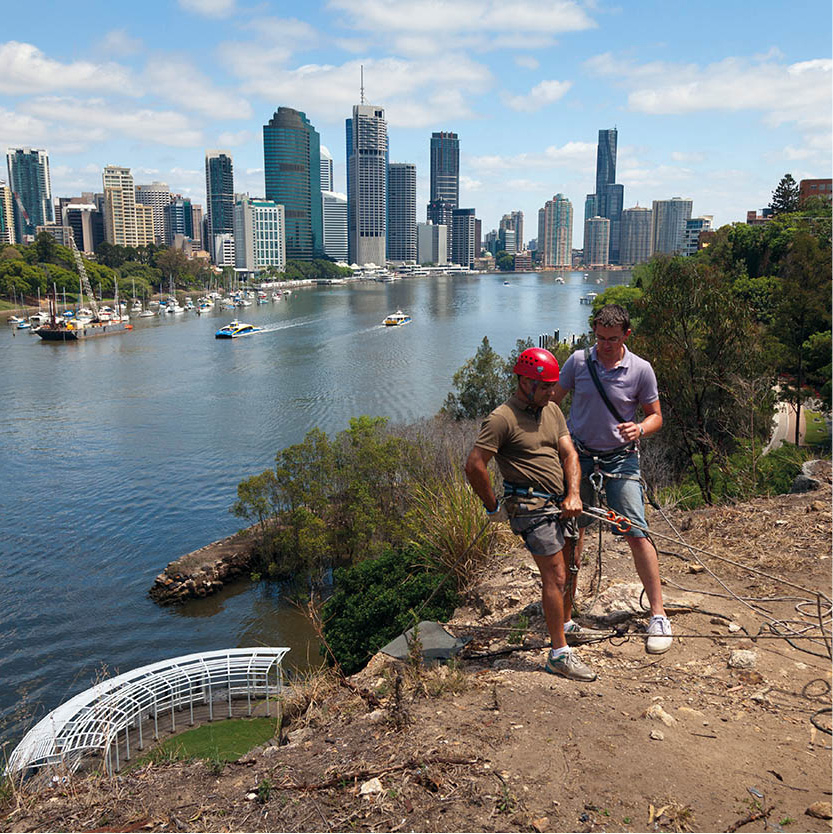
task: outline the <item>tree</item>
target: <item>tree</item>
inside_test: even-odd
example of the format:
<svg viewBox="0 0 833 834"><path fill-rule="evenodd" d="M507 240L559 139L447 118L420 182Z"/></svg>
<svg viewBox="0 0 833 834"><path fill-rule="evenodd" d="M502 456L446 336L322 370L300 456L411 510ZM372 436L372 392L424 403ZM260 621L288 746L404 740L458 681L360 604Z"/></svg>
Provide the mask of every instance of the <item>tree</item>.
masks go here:
<svg viewBox="0 0 833 834"><path fill-rule="evenodd" d="M40 263L52 263L56 259L58 244L54 237L50 234L46 232L42 232L37 235L35 242L35 247L37 254L37 261Z"/></svg>
<svg viewBox="0 0 833 834"><path fill-rule="evenodd" d="M456 392L449 393L441 410L457 420L484 417L507 399L513 387L508 380L504 361L492 348L487 337L485 336L474 357L468 360L453 376L452 382Z"/></svg>
<svg viewBox="0 0 833 834"><path fill-rule="evenodd" d="M727 275L707 264L697 263L696 259L659 257L650 262L650 282L640 305L640 316L633 340L634 351L652 361L656 373L666 425L663 434L676 458L683 461L694 477L705 502L711 504L714 497L714 468L738 445L734 430L745 418L744 406L723 383L734 375L747 380L759 375L763 363L756 329L748 309L739 304Z"/></svg>
<svg viewBox="0 0 833 834"><path fill-rule="evenodd" d="M799 189L797 184L791 174L787 173L782 178L774 192L769 207L774 215L793 212L799 209Z"/></svg>
<svg viewBox="0 0 833 834"><path fill-rule="evenodd" d="M172 247L157 253L155 257L155 267L160 270L164 276L176 286L177 282L188 272L188 260L183 251Z"/></svg>
<svg viewBox="0 0 833 834"><path fill-rule="evenodd" d="M502 249L501 251L497 252L495 260L496 266L502 271L510 271L514 270L514 255Z"/></svg>
<svg viewBox="0 0 833 834"><path fill-rule="evenodd" d="M783 349L780 367L782 375L782 399L792 403L796 413L796 445L798 445L800 411L803 400L812 392L806 391L808 342L814 334L829 334L831 325L830 298L831 287L829 253L822 245L820 239L805 229L796 234L781 268L782 279L777 295L772 330Z"/></svg>

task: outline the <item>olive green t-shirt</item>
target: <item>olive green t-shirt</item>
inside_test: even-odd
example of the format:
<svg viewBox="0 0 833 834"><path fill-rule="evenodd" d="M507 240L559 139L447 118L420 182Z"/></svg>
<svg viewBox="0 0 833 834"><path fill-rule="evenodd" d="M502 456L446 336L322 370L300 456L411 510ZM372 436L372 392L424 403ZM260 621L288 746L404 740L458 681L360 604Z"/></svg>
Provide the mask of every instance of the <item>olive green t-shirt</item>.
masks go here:
<svg viewBox="0 0 833 834"><path fill-rule="evenodd" d="M549 403L537 414L515 393L508 401L491 412L482 424L475 445L494 454L499 470L505 481L558 495L564 494L564 478L558 448L558 440L569 433L565 419L559 407L554 403Z"/></svg>

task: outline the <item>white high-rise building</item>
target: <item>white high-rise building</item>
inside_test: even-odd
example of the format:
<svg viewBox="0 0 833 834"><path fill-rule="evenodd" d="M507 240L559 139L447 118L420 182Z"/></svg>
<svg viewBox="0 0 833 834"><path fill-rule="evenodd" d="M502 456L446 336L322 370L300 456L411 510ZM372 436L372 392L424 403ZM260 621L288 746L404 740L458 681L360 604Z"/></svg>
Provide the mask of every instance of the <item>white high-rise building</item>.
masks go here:
<svg viewBox="0 0 833 834"><path fill-rule="evenodd" d="M559 193L546 203L543 209L539 211L539 225L537 243L541 264L544 269L551 268L559 269L571 267L573 208L571 201L564 195Z"/></svg>
<svg viewBox="0 0 833 834"><path fill-rule="evenodd" d="M444 265L448 262L447 249L448 234L446 225L441 224L437 225L429 222L417 224L417 260L419 264Z"/></svg>
<svg viewBox="0 0 833 834"><path fill-rule="evenodd" d="M271 266L283 271L286 265L285 216L284 206L270 200L254 199L244 196L236 201L234 208L234 260L236 268L251 273L257 273Z"/></svg>
<svg viewBox="0 0 833 834"><path fill-rule="evenodd" d="M15 244L16 238L12 197L12 190L2 181L0 181L0 244Z"/></svg>
<svg viewBox="0 0 833 834"><path fill-rule="evenodd" d="M635 206L622 211L620 233L620 265L633 265L647 262L651 254L651 240L652 210L646 207Z"/></svg>
<svg viewBox="0 0 833 834"><path fill-rule="evenodd" d="M155 242L160 245L164 243L164 231L165 227L164 216L164 207L171 203L171 195L169 187L166 183L156 181L150 184L136 186L136 203L152 207Z"/></svg>
<svg viewBox="0 0 833 834"><path fill-rule="evenodd" d="M676 254L683 252L686 222L691 218L693 202L689 199L675 197L669 200L653 200L652 217L651 254L657 253Z"/></svg>
<svg viewBox="0 0 833 834"><path fill-rule="evenodd" d="M598 216L585 220L584 243L584 264L589 267L601 267L609 265L609 255L610 219Z"/></svg>
<svg viewBox="0 0 833 834"><path fill-rule="evenodd" d="M320 145L320 169L321 191L334 192L334 166L333 159L331 154L326 146Z"/></svg>
<svg viewBox="0 0 833 834"><path fill-rule="evenodd" d="M347 229L348 215L348 206L347 195L331 191L322 191L323 232L324 238L324 251L326 256L340 262L347 262L348 256L348 233Z"/></svg>
<svg viewBox="0 0 833 834"><path fill-rule="evenodd" d="M213 236L213 250L211 254L216 265L222 267L235 265L235 241L233 233L224 233Z"/></svg>
<svg viewBox="0 0 833 834"><path fill-rule="evenodd" d="M347 149L348 241L349 259L351 263L383 265L386 261L388 149L387 127L384 108L362 103L353 107L352 116L346 123Z"/></svg>

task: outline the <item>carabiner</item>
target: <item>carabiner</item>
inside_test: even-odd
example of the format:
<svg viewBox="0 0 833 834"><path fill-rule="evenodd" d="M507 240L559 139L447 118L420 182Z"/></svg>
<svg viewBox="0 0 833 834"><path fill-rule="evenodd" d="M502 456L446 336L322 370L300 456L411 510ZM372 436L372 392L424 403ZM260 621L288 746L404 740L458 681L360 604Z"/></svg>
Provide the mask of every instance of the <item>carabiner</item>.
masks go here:
<svg viewBox="0 0 833 834"><path fill-rule="evenodd" d="M631 528L632 524L629 519L623 516L619 516L617 520L615 527L619 532L624 533L628 532Z"/></svg>

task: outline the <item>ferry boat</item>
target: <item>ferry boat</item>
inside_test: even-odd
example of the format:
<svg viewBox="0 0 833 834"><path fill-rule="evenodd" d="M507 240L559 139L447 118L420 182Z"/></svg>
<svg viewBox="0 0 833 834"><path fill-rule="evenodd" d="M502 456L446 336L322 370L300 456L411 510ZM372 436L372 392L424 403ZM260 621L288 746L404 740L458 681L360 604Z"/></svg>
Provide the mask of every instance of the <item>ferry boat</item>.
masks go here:
<svg viewBox="0 0 833 834"><path fill-rule="evenodd" d="M387 327L401 326L411 322L411 316L404 314L400 309L394 313L389 315L384 319L383 324Z"/></svg>
<svg viewBox="0 0 833 834"><path fill-rule="evenodd" d="M219 329L215 334L216 339L234 338L262 331L264 328L256 327L250 324L243 323L237 320L233 321Z"/></svg>
<svg viewBox="0 0 833 834"><path fill-rule="evenodd" d="M117 321L83 323L76 321L48 323L40 326L35 331L44 341L79 341L89 338L115 334L132 330L132 325L123 320Z"/></svg>

